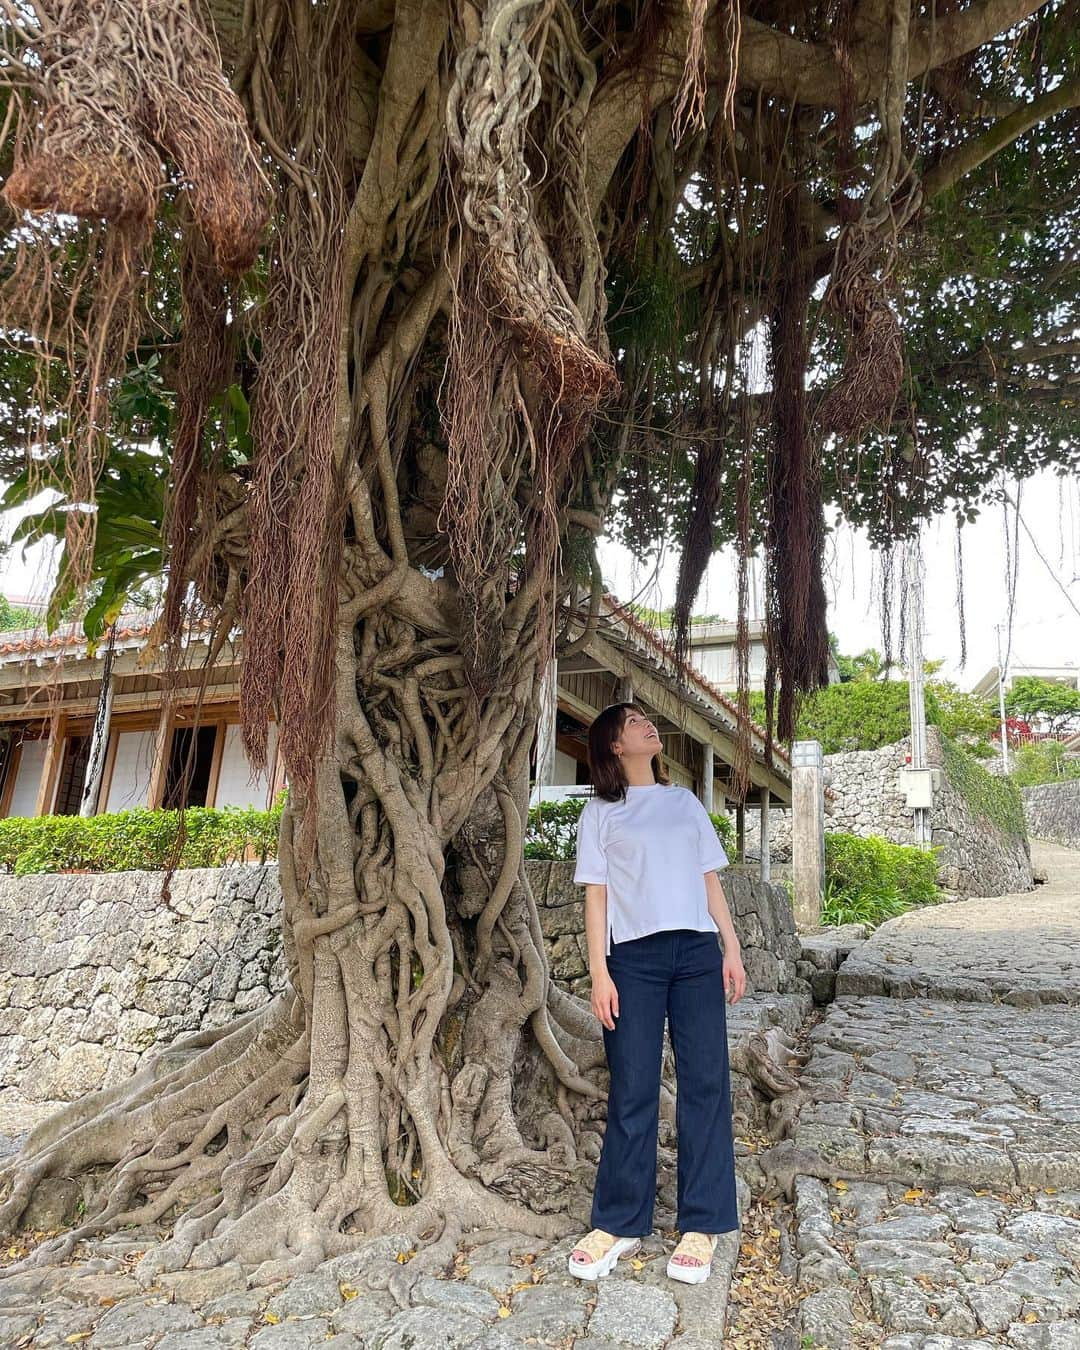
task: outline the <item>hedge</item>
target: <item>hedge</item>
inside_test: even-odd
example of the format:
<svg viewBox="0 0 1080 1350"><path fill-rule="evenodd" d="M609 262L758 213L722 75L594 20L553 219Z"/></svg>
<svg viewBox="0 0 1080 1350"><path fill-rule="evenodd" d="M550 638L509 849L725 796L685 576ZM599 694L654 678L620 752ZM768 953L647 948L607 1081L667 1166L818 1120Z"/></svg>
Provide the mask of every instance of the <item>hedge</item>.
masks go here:
<svg viewBox="0 0 1080 1350"><path fill-rule="evenodd" d="M569 860L575 857L577 824L587 797L574 797L530 807L524 852L527 859L551 860ZM734 827L726 815L708 813L728 858L734 860L736 855L736 840Z"/></svg>
<svg viewBox="0 0 1080 1350"><path fill-rule="evenodd" d="M150 810L142 807L85 817L61 815L0 818L0 867L18 874L70 871L108 872L130 870L163 870L178 833L180 812L173 810ZM184 814L186 834L178 865L184 868L227 866L247 861L263 862L276 858L280 816L287 788L271 810L235 807L187 809ZM578 797L530 808L523 852L528 859L573 859L578 819L586 798ZM711 814L711 819L730 858L735 856L734 829L726 816Z"/></svg>
<svg viewBox="0 0 1080 1350"><path fill-rule="evenodd" d="M177 837L180 811L134 808L86 817L60 815L0 818L0 866L18 874L69 871L108 872L130 870L163 870ZM280 816L285 794L284 790L272 810L236 807L186 809L185 814L185 837L179 860L181 868L219 867L246 861L264 862L276 856Z"/></svg>

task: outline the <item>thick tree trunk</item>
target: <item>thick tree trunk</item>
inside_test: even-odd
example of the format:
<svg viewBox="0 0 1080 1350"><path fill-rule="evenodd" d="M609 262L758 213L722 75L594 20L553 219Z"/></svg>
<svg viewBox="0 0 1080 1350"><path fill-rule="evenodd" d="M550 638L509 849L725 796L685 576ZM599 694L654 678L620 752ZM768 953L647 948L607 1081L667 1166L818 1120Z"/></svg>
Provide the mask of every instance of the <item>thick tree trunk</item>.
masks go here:
<svg viewBox="0 0 1080 1350"><path fill-rule="evenodd" d="M261 1280L307 1269L348 1247L351 1234L403 1230L429 1245L412 1275L444 1259L463 1229L503 1228L556 1237L585 1218L606 1106L600 1026L585 1004L552 985L537 908L524 869L522 841L528 794L528 754L536 691L527 677L516 684L501 717L505 729L474 751L463 736L455 781L476 786L446 800L448 819L403 771L400 733L410 717L408 701L383 700L375 739L363 634L346 603L340 617L336 753L317 765L314 838L300 839L306 803L293 793L283 815L279 853L285 948L291 988L265 1009L217 1032L189 1038L161 1054L129 1082L71 1106L36 1130L7 1174L0 1229L14 1229L39 1183L56 1174L93 1176L93 1196L84 1221L30 1259L59 1259L82 1237L133 1223L176 1218L172 1240L145 1257L144 1273L236 1259L261 1263ZM415 666L424 651L397 647L403 665Z"/></svg>

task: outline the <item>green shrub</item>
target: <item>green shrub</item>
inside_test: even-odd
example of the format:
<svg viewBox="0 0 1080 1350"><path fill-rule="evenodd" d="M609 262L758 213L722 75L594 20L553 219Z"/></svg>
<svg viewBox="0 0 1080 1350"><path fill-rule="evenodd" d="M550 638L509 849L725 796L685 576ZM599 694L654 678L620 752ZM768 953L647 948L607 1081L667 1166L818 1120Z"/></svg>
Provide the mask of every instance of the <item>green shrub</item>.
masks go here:
<svg viewBox="0 0 1080 1350"><path fill-rule="evenodd" d="M0 819L0 868L19 875L76 870L103 872L131 870L163 870L176 839L180 812L173 810L151 810L139 807L85 818L74 816L12 817ZM185 813L185 837L179 859L180 868L221 867L243 861L250 851L260 863L276 857L280 817L286 789L271 810L235 807L188 809ZM586 798L579 796L530 808L524 846L526 859L565 860L575 857L577 824ZM711 813L711 819L729 857L735 859L734 829L727 817Z"/></svg>
<svg viewBox="0 0 1080 1350"><path fill-rule="evenodd" d="M0 866L18 875L79 869L94 872L133 870L163 870L176 840L180 813L175 810L150 810L142 807L85 817L73 816L11 817L0 820ZM179 859L180 867L220 867L243 861L250 851L260 863L276 857L279 824L285 791L270 810L237 807L189 808L185 813L185 836Z"/></svg>
<svg viewBox="0 0 1080 1350"><path fill-rule="evenodd" d="M964 749L942 734L941 741L945 771L952 786L963 798L971 812L988 820L1006 835L1026 836L1026 827L1022 798L1016 782L1009 778L991 774Z"/></svg>
<svg viewBox="0 0 1080 1350"><path fill-rule="evenodd" d="M709 812L710 819L716 829L722 845L730 861L735 862L737 858L737 836L735 826L727 815Z"/></svg>
<svg viewBox="0 0 1080 1350"><path fill-rule="evenodd" d="M909 695L907 682L867 680L833 684L805 698L800 707L796 727L796 738L820 740L825 754L856 750L872 750L899 741L910 733ZM761 725L765 721L764 694L752 690L750 700L751 716ZM932 720L937 708L929 691L926 699L928 720Z"/></svg>
<svg viewBox="0 0 1080 1350"><path fill-rule="evenodd" d="M871 679L833 684L806 697L799 708L796 726L796 738L820 740L825 754L856 750L873 750L898 742L910 734L909 686L907 681ZM945 681L928 680L923 691L928 725L938 726L942 733L982 751L996 726L996 714L987 703ZM750 697L750 714L760 725L765 723L764 693L752 690Z"/></svg>
<svg viewBox="0 0 1080 1350"><path fill-rule="evenodd" d="M581 796L546 802L534 806L529 809L524 849L524 858L538 860L568 860L575 856L577 824L587 797Z"/></svg>
<svg viewBox="0 0 1080 1350"><path fill-rule="evenodd" d="M1010 753L1010 768L1009 777L1018 787L1029 786L1080 778L1080 760L1067 758L1065 746L1062 742L1049 740L1019 747Z"/></svg>
<svg viewBox="0 0 1080 1350"><path fill-rule="evenodd" d="M939 901L937 850L894 844L876 836L864 837L841 833L827 833L825 837L825 888L822 917L823 924L830 925L857 922L876 925L909 909Z"/></svg>

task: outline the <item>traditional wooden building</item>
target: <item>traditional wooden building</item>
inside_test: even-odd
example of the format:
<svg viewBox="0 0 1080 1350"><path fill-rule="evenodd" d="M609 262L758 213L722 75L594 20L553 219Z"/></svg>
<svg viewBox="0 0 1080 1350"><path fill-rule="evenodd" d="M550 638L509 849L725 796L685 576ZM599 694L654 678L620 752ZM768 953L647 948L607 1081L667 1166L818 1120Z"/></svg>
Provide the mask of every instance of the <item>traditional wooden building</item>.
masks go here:
<svg viewBox="0 0 1080 1350"><path fill-rule="evenodd" d="M240 741L238 688L240 638L224 645L214 664L198 718L194 700L207 654L208 632L189 630L179 696L170 713L163 697L165 669L152 641L152 615L139 611L120 616L111 646L104 642L92 656L78 624L67 624L50 636L37 629L0 634L0 815L91 814L131 807L268 805L287 779L276 752L276 726L268 727L271 774L252 777ZM568 795L587 783L586 732L593 717L610 702L633 697L656 722L673 779L693 789L710 810L735 805L740 824L746 805L760 808L766 828L770 803L786 805L791 801L790 763L779 748L770 767L765 763L763 730L751 724L752 788L745 801L734 803L732 777L738 722L737 705L690 664L679 669L659 638L611 595L603 596L596 630L547 673L535 755L534 798ZM193 769L185 789L182 768L194 742Z"/></svg>

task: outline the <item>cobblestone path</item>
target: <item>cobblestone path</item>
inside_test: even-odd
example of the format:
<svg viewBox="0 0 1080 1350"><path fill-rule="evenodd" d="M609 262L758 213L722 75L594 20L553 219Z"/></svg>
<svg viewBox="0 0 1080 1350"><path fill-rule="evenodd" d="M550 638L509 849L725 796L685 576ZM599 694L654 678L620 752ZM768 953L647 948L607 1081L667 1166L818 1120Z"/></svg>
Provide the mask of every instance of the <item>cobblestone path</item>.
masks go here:
<svg viewBox="0 0 1080 1350"><path fill-rule="evenodd" d="M883 1346L885 1350L985 1350L1002 1345L1024 1350L1080 1350L1080 853L1036 843L1032 855L1050 882L1021 895L958 902L904 915L884 926L845 960L836 977L836 1000L812 1035L814 1052L802 1078L819 1099L800 1112L795 1136L802 1173L795 1181L799 1284L811 1293L801 1304L802 1329L815 1347Z"/></svg>

